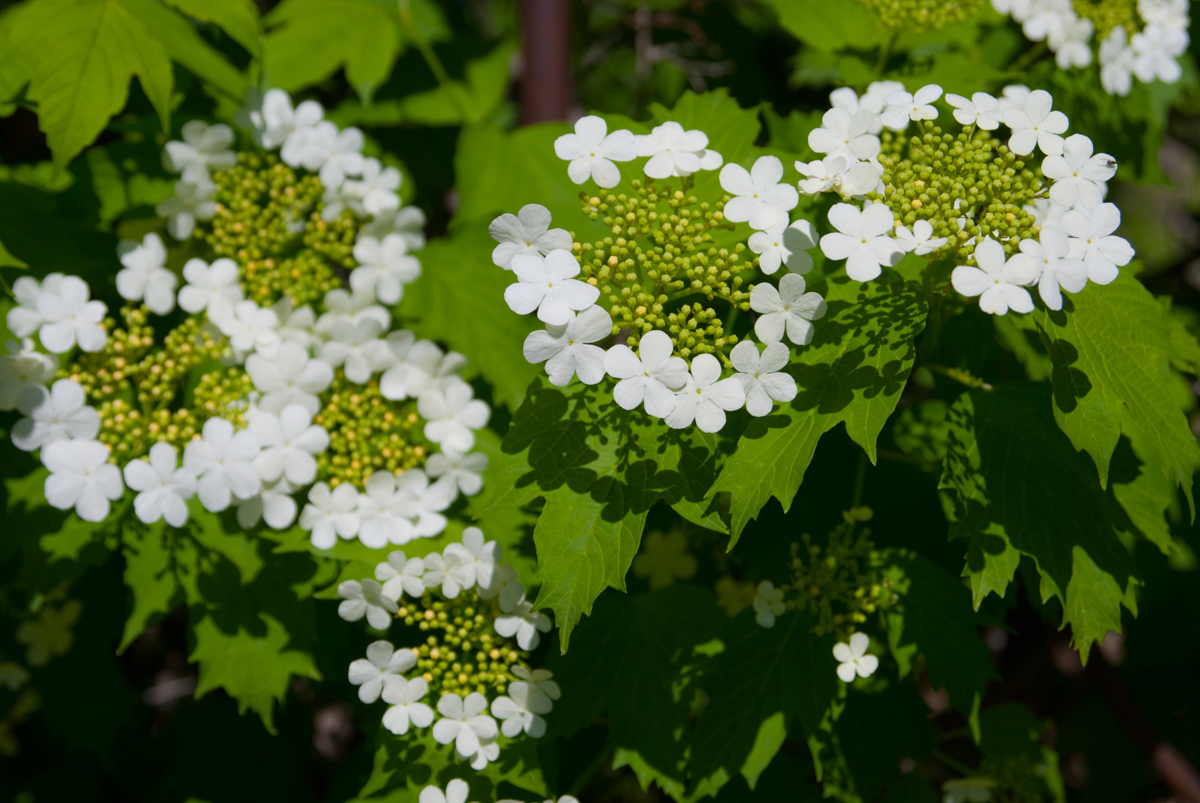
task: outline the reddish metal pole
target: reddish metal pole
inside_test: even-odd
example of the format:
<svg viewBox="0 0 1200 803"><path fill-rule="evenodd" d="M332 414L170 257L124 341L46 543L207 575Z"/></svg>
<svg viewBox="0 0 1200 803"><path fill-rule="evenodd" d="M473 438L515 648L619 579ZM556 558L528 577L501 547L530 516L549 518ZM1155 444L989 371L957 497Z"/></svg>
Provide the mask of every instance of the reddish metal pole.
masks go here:
<svg viewBox="0 0 1200 803"><path fill-rule="evenodd" d="M571 93L570 32L569 0L521 0L520 7L524 62L520 91L521 123L526 124L547 121L567 119Z"/></svg>

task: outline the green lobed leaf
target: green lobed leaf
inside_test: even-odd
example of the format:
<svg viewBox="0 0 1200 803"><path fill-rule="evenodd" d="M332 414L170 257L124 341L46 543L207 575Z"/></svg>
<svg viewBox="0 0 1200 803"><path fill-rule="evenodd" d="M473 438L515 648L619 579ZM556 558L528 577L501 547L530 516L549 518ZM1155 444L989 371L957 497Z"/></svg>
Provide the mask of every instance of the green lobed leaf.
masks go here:
<svg viewBox="0 0 1200 803"><path fill-rule="evenodd" d="M1102 485L1108 485L1109 461L1121 434L1121 421L1125 411L1153 449L1166 476L1182 488L1193 511L1192 474L1200 463L1200 449L1185 417L1173 401L1171 366L1173 351L1169 325L1161 307L1138 280L1124 272L1110 285L1089 287L1086 292L1066 298L1061 312L1042 311L1036 319L1053 364L1053 407L1056 419L1075 447L1089 454L1097 467Z"/></svg>
<svg viewBox="0 0 1200 803"><path fill-rule="evenodd" d="M902 263L901 272L888 272L877 282L857 283L844 276L831 277L825 296L829 310L816 324L813 343L800 349L787 370L796 378L800 391L795 400L768 416L751 421L708 494L731 493L731 550L749 520L756 517L772 495L788 510L823 434L843 422L849 435L875 461L875 442L898 400L915 359L914 339L924 326L927 308L918 281L906 277L908 266Z"/></svg>
<svg viewBox="0 0 1200 803"><path fill-rule="evenodd" d="M175 8L182 13L200 21L216 24L254 56L260 56L262 47L262 32L257 9L251 0L163 0L166 4Z"/></svg>
<svg viewBox="0 0 1200 803"><path fill-rule="evenodd" d="M147 30L154 32L154 38L172 60L178 63L206 82L229 95L241 99L249 85L248 79L200 36L189 21L168 9L156 0L120 0L121 4L144 25Z"/></svg>
<svg viewBox="0 0 1200 803"><path fill-rule="evenodd" d="M123 535L123 552L125 559L124 580L133 597L133 607L125 626L117 653L122 653L146 629L174 609L183 599L183 591L174 572L173 543L175 536L163 522L152 526L139 526L140 522L128 522Z"/></svg>
<svg viewBox="0 0 1200 803"><path fill-rule="evenodd" d="M1063 438L1047 409L1052 389L1040 383L1010 383L989 391L967 392L951 407L948 449L940 486L949 492L946 506L952 519L950 537L967 539L967 563L962 575L969 577L976 609L990 591L1003 595L1022 554L1033 558L1042 577L1042 601L1058 596L1064 607L1064 625L1072 626L1072 642L1085 662L1093 642L1102 640L1110 629L1119 630L1121 604L1136 613L1135 587L1140 583L1131 558L1118 533L1135 530L1122 509L1100 486L1089 460Z"/></svg>
<svg viewBox="0 0 1200 803"><path fill-rule="evenodd" d="M810 47L820 51L828 52L850 48L857 50L869 50L884 44L890 36L875 14L863 5L852 2L829 3L822 0L771 0L771 4L779 16L780 23L784 29Z"/></svg>

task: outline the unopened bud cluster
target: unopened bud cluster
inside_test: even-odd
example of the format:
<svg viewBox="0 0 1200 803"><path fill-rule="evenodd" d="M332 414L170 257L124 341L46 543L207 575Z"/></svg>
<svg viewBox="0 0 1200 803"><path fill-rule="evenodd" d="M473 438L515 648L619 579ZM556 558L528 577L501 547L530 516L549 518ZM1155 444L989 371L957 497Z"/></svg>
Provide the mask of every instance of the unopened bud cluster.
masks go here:
<svg viewBox="0 0 1200 803"><path fill-rule="evenodd" d="M876 12L885 26L896 31L909 30L917 32L940 28L944 26L962 22L974 16L983 5L984 0L958 0L954 3L943 0L856 0L860 3Z"/></svg>
<svg viewBox="0 0 1200 803"><path fill-rule="evenodd" d="M312 421L330 432L330 448L317 457L319 476L333 487L345 482L364 489L367 478L376 471L383 470L398 474L409 468L422 466L429 452L423 438L419 437L422 423L415 410L415 403L410 401L406 404L389 401L382 396L376 378L362 385L352 383L345 379L344 372L339 370L325 398L325 404Z"/></svg>

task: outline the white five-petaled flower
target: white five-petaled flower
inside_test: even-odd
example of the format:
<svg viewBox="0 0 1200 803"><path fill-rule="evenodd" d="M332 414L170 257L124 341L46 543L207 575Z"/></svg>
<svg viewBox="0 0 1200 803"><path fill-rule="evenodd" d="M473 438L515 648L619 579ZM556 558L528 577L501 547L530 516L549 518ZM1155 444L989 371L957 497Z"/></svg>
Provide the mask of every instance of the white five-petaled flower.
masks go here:
<svg viewBox="0 0 1200 803"><path fill-rule="evenodd" d="M516 571L512 566L504 564L499 566L493 577L493 581L490 585L477 587L477 592L481 599L489 600L498 597L501 611L505 613L510 613L523 598L526 590L519 581Z"/></svg>
<svg viewBox="0 0 1200 803"><path fill-rule="evenodd" d="M881 146L880 139L871 132L877 118L873 112L864 109L852 114L839 108L832 108L824 113L821 126L812 130L808 136L808 144L815 152L825 154L827 159L832 157L841 156L849 162L872 159L879 154Z"/></svg>
<svg viewBox="0 0 1200 803"><path fill-rule="evenodd" d="M473 397L473 392L469 384L459 380L442 387L432 387L418 397L418 414L427 421L424 430L425 437L443 447L462 452L470 451L475 441L474 431L481 429L487 425L491 412L486 403Z"/></svg>
<svg viewBox="0 0 1200 803"><path fill-rule="evenodd" d="M234 139L234 132L229 126L222 124L211 125L199 120L191 120L183 125L181 131L183 141L171 141L166 144L163 155L163 164L168 171L179 173L184 181L196 183L208 181L210 177L210 170L222 170L236 166L237 156L229 147Z"/></svg>
<svg viewBox="0 0 1200 803"><path fill-rule="evenodd" d="M623 409L632 410L644 401L647 414L657 418L665 418L674 409L675 401L674 391L684 386L688 378L688 366L682 358L672 356L674 347L669 335L660 331L650 331L640 338L637 355L624 344L615 345L605 354L605 369L610 376L620 380L614 388L614 399Z"/></svg>
<svg viewBox="0 0 1200 803"><path fill-rule="evenodd" d="M771 581L763 581L758 586L752 606L756 614L756 621L761 627L770 628L774 626L777 616L781 615L786 609L783 599L784 595L783 589L776 589Z"/></svg>
<svg viewBox="0 0 1200 803"><path fill-rule="evenodd" d="M726 164L722 169L719 177L722 188L734 197L725 205L723 215L731 222L747 222L754 230L766 230L775 226L781 218L786 219L788 214L799 202L798 190L789 184L780 184L783 174L783 164L776 156L763 156L756 160L750 171L736 164Z"/></svg>
<svg viewBox="0 0 1200 803"><path fill-rule="evenodd" d="M779 342L768 344L760 355L757 346L749 340L743 340L736 345L729 354L734 368L739 372L734 377L742 384L746 397L746 408L750 415L758 417L767 415L773 409L773 401L790 402L797 394L796 382L791 376L780 371L787 365L789 352L786 346Z"/></svg>
<svg viewBox="0 0 1200 803"><path fill-rule="evenodd" d="M83 280L74 276L63 276L52 287L48 281L44 282L37 296L37 312L42 322L38 332L42 345L51 353L60 354L71 350L77 344L82 351L93 353L102 350L107 342L107 335L101 323L106 315L107 307L103 302L90 300L90 290Z"/></svg>
<svg viewBox="0 0 1200 803"><path fill-rule="evenodd" d="M837 675L843 681L848 683L853 681L856 676L864 678L868 677L874 673L878 667L879 662L877 657L866 653L871 640L865 633L857 632L851 635L848 643L837 643L833 649L833 655L838 662Z"/></svg>
<svg viewBox="0 0 1200 803"><path fill-rule="evenodd" d="M676 392L675 407L664 420L670 428L681 429L691 425L694 421L701 431L713 433L723 428L726 422L726 412L740 409L745 403L745 392L740 382L733 378L721 379L721 364L712 354L699 354L693 358L691 369L682 388Z"/></svg>
<svg viewBox="0 0 1200 803"><path fill-rule="evenodd" d="M543 706L550 705L551 701L560 699L561 691L557 683L552 680L553 672L543 669L530 670L518 665L514 665L509 668L515 677L529 685L531 699L536 705ZM540 700L544 697L544 701Z"/></svg>
<svg viewBox="0 0 1200 803"><path fill-rule="evenodd" d="M978 267L958 265L952 273L951 279L954 290L967 297L979 297L980 309L989 314L1004 315L1011 309L1020 313L1029 313L1034 307L1032 299L1025 287L1038 280L1037 267L1028 259L1007 259L1003 246L993 238L986 238L976 245L974 257Z"/></svg>
<svg viewBox="0 0 1200 803"><path fill-rule="evenodd" d="M118 246L119 259L124 268L116 274L116 284L118 292L123 298L133 301L144 300L150 310L159 315L166 315L174 309L176 301L175 292L178 279L174 273L165 268L166 250L159 236L154 232L145 235L142 242L122 241Z"/></svg>
<svg viewBox="0 0 1200 803"><path fill-rule="evenodd" d="M1063 19L1061 32L1057 39L1056 62L1060 69L1083 68L1090 65L1093 57L1090 41L1094 30L1094 25L1091 20L1084 17L1073 16Z"/></svg>
<svg viewBox="0 0 1200 803"><path fill-rule="evenodd" d="M1075 133L1062 144L1061 154L1046 157L1042 164L1043 174L1054 182L1050 187L1050 198L1055 203L1068 208L1075 206L1077 201L1089 209L1093 209L1102 202L1106 183L1116 173L1116 162L1110 155L1103 153L1093 155L1093 144L1089 137Z"/></svg>
<svg viewBox="0 0 1200 803"><path fill-rule="evenodd" d="M527 314L536 310L539 319L548 324L563 325L569 320L571 311L581 311L593 305L599 297L598 287L574 278L580 273L580 266L576 258L567 250L557 249L550 252L544 257L528 254L516 254L510 264L519 281L505 288L504 298L509 307L518 314Z"/></svg>
<svg viewBox="0 0 1200 803"><path fill-rule="evenodd" d="M425 465L426 474L440 483L452 485L465 496L472 496L480 492L483 482L482 475L486 471L489 461L488 456L480 452L460 453L451 448L430 455Z"/></svg>
<svg viewBox="0 0 1200 803"><path fill-rule="evenodd" d="M568 161L568 175L575 184L583 184L590 177L601 187L607 189L616 186L620 179L620 173L614 162L630 161L638 156L637 144L631 131L621 129L608 134L606 121L597 116L584 116L575 123L574 133L561 136L555 140L554 149L558 158Z"/></svg>
<svg viewBox="0 0 1200 803"><path fill-rule="evenodd" d="M402 206L395 210L383 212L361 228L359 236L369 236L381 239L389 234L398 234L405 238L411 251L419 250L425 246L426 241L423 229L427 221L424 213L421 209L411 206Z"/></svg>
<svg viewBox="0 0 1200 803"><path fill-rule="evenodd" d="M389 543L401 545L417 537L411 519L416 509L416 500L408 492L397 488L395 475L391 471L379 470L368 476L365 485L365 493L359 495L356 516L360 523L358 535L363 544L372 548L382 548Z"/></svg>
<svg viewBox="0 0 1200 803"><path fill-rule="evenodd" d="M965 126L976 125L981 129L990 131L996 129L1002 121L1002 115L999 102L996 98L985 92L975 92L970 99L963 96L951 93L946 95L946 100L948 104L955 108L953 115L958 122Z"/></svg>
<svg viewBox="0 0 1200 803"><path fill-rule="evenodd" d="M253 465L264 482L273 483L281 477L298 486L306 485L315 479L317 468L315 456L324 452L329 447L330 437L325 427L312 423L313 415L301 405L293 404L285 407L277 414L261 410L251 419L248 429L257 439L261 449L254 459Z"/></svg>
<svg viewBox="0 0 1200 803"><path fill-rule="evenodd" d="M206 180L198 183L186 181L177 181L174 187L175 195L158 203L155 209L157 216L167 219L167 229L172 236L181 241L189 239L192 235L197 221L211 220L215 215L217 205L214 199L216 188L214 184Z"/></svg>
<svg viewBox="0 0 1200 803"><path fill-rule="evenodd" d="M441 588L442 594L449 599L455 599L462 590L453 572L459 559L452 552L449 556L436 552L426 555L423 561L425 568L422 581L427 589Z"/></svg>
<svg viewBox="0 0 1200 803"><path fill-rule="evenodd" d="M312 128L323 119L325 109L317 102L312 100L304 101L294 108L288 95L284 90L273 89L266 92L263 97L261 107L255 120L255 112L250 115L260 133L262 146L270 150L282 146L295 132ZM288 154L280 154L288 165L294 167L299 166L299 161L289 161Z"/></svg>
<svg viewBox="0 0 1200 803"><path fill-rule="evenodd" d="M255 353L247 358L245 368L256 390L263 394L257 403L260 410L278 413L290 405L298 405L314 416L320 408L320 400L318 394L328 388L333 379L333 369L324 361L310 357L306 348L294 342L283 342L271 357Z"/></svg>
<svg viewBox="0 0 1200 803"><path fill-rule="evenodd" d="M821 250L831 260L846 260L846 273L852 279L862 282L877 278L882 272L882 265L894 266L904 257L904 250L893 237L888 236L894 229L895 217L885 204L867 202L862 210L852 204L835 204L828 213L829 222L838 230L823 235L820 242Z"/></svg>
<svg viewBox="0 0 1200 803"><path fill-rule="evenodd" d="M252 300L244 300L236 303L231 310L226 310L222 307L210 308L208 312L209 318L228 339L231 349L244 360L246 354L253 351L259 351L269 356L274 354L274 349L279 346L278 327L278 318L273 309L259 306Z"/></svg>
<svg viewBox="0 0 1200 803"><path fill-rule="evenodd" d="M477 527L465 527L461 544L452 543L446 547L444 554L447 564L453 562L453 567L448 570L462 589L469 589L478 585L482 587L491 587L495 580L501 556L501 546L495 541L485 541L483 532Z"/></svg>
<svg viewBox="0 0 1200 803"><path fill-rule="evenodd" d="M1020 242L1021 253L1013 257L1011 261L1023 263L1025 270L1037 271L1039 294L1050 309L1057 310L1062 308L1061 290L1078 293L1087 283L1087 267L1081 260L1070 258L1070 247L1068 235L1061 229L1047 227L1042 230L1038 241L1027 239Z"/></svg>
<svg viewBox="0 0 1200 803"><path fill-rule="evenodd" d="M255 434L245 430L235 432L232 424L223 418L211 418L203 425L201 438L189 442L184 451L184 465L198 476L197 493L202 505L211 512L220 512L228 508L233 497L243 500L253 497L261 491L261 480L252 463L259 450L259 444Z"/></svg>
<svg viewBox="0 0 1200 803"><path fill-rule="evenodd" d="M780 343L786 333L789 340L797 345L807 345L812 341L814 330L812 321L822 318L827 310L827 305L820 295L814 292L805 293L806 284L802 276L789 273L780 280L778 290L769 283L756 284L751 292L750 304L752 309L761 314L755 324L755 333L763 343Z"/></svg>
<svg viewBox="0 0 1200 803"><path fill-rule="evenodd" d="M449 744L453 742L459 755L465 758L474 757L479 750L481 740L492 740L499 734L495 720L486 713L488 705L487 698L477 692L469 695L464 699L458 695L451 693L443 694L437 705L437 710L443 717L433 726L433 737L439 744Z"/></svg>
<svg viewBox="0 0 1200 803"><path fill-rule="evenodd" d="M300 487L287 482L286 477L280 477L273 483L263 483L259 493L237 504L237 522L246 530L256 527L261 522L276 530L284 530L290 527L295 520L298 507L292 494Z"/></svg>
<svg viewBox="0 0 1200 803"><path fill-rule="evenodd" d="M1104 202L1091 211L1074 209L1064 212L1061 221L1061 228L1070 238L1071 258L1083 260L1086 267L1088 280L1102 285L1111 283L1119 273L1118 268L1126 265L1133 259L1134 251L1128 241L1114 234L1121 221L1120 212L1114 204Z"/></svg>
<svg viewBox="0 0 1200 803"><path fill-rule="evenodd" d="M406 594L410 597L418 599L423 595L426 589L422 579L424 572L424 561L420 558L407 559L404 551L392 551L387 557L386 561L379 563L375 569L375 578L383 584L383 595L397 601Z"/></svg>
<svg viewBox="0 0 1200 803"><path fill-rule="evenodd" d="M57 380L49 390L39 385L30 386L23 390L16 400L16 409L25 416L14 425L11 434L12 444L25 451L32 451L62 440L90 440L96 437L100 429L100 417L96 409L86 405L86 395L82 386L71 378Z"/></svg>
<svg viewBox="0 0 1200 803"><path fill-rule="evenodd" d="M16 279L12 286L12 291L17 304L7 311L6 322L10 330L15 336L24 338L35 333L44 322L38 310L38 298L42 290L54 291L65 277L64 274L55 272L47 275L41 282L29 276L22 276Z"/></svg>
<svg viewBox="0 0 1200 803"><path fill-rule="evenodd" d="M512 611L496 618L493 629L501 636L507 638L514 637L522 650L534 650L540 642L540 633L549 633L553 625L548 616L539 611L533 611L531 603L524 599L515 605Z"/></svg>
<svg viewBox="0 0 1200 803"><path fill-rule="evenodd" d="M390 332L386 340L386 346L390 353L390 365L381 376L379 384L381 394L387 399L398 401L419 396L427 390L444 386L460 379L455 375L466 362L466 358L456 352L445 353L435 343L426 340L416 341L414 335L406 330Z"/></svg>
<svg viewBox="0 0 1200 803"><path fill-rule="evenodd" d="M895 228L895 239L904 251L914 253L919 256L923 256L938 250L948 242L948 238L934 238L932 224L927 220L922 219L915 222L911 230L906 226L899 226Z"/></svg>
<svg viewBox="0 0 1200 803"><path fill-rule="evenodd" d="M886 98L886 107L882 114L883 124L889 128L899 131L908 127L910 121L932 120L939 116L937 110L932 104L940 98L944 90L934 83L921 87L914 95L902 90L891 92Z"/></svg>
<svg viewBox="0 0 1200 803"><path fill-rule="evenodd" d="M466 803L469 792L469 787L466 781L459 779L453 779L448 784L444 793L441 789L435 786L427 786L423 788L420 794L418 803Z"/></svg>
<svg viewBox="0 0 1200 803"><path fill-rule="evenodd" d="M345 621L358 621L365 616L369 625L378 630L386 630L398 608L397 603L382 594L382 586L374 580L366 579L360 581L348 580L339 584L337 591L339 597L343 600L339 605L338 614Z"/></svg>
<svg viewBox="0 0 1200 803"><path fill-rule="evenodd" d="M592 306L577 315L573 312L565 325L547 325L546 330L530 332L523 344L523 355L529 363L546 362L546 368L551 384L565 387L576 374L585 385L598 384L605 376L605 350L592 344L612 335L612 321L610 315L598 306Z"/></svg>
<svg viewBox="0 0 1200 803"><path fill-rule="evenodd" d="M360 265L350 272L350 287L356 291L372 290L380 301L386 304L396 304L402 299L404 286L414 281L420 276L421 266L418 259L409 255L407 241L400 234L390 234L380 240L370 237L359 237L353 249L353 255Z"/></svg>
<svg viewBox="0 0 1200 803"><path fill-rule="evenodd" d="M390 642L379 639L368 646L365 659L357 659L349 665L348 678L351 684L359 686L358 694L361 701L368 704L376 702L385 688L393 684L401 684L405 682L403 674L416 665L418 656L410 649L403 648L397 651Z"/></svg>
<svg viewBox="0 0 1200 803"><path fill-rule="evenodd" d="M427 681L421 676L406 681L389 683L382 689L382 699L390 705L383 717L383 726L396 735L405 735L410 726L421 728L428 727L434 721L434 711L421 701L429 691ZM423 792L421 798L422 803L427 799ZM451 780L451 785L464 782Z"/></svg>
<svg viewBox="0 0 1200 803"><path fill-rule="evenodd" d="M179 290L179 306L188 313L198 313L205 309L210 318L220 319L231 313L234 305L242 300L243 295L239 282L239 267L232 259L224 258L216 260L210 265L200 258L193 258L183 265L183 276L187 283Z"/></svg>
<svg viewBox="0 0 1200 803"><path fill-rule="evenodd" d="M163 518L171 527L180 527L188 520L188 509L186 503L195 493L197 482L195 474L187 467L178 467L178 455L175 446L165 442L157 442L149 450L148 461L139 459L131 461L124 467L124 478L127 486L138 493L134 500L135 513L141 521L152 524Z"/></svg>
<svg viewBox="0 0 1200 803"><path fill-rule="evenodd" d="M494 265L510 271L513 257L519 254L544 256L555 250L571 251L573 243L570 235L566 230L558 228L550 229L551 215L547 208L538 204L529 204L522 207L517 215L503 214L494 219L489 226L489 233L498 244L491 253Z"/></svg>
<svg viewBox="0 0 1200 803"><path fill-rule="evenodd" d="M355 512L358 506L358 491L348 483L341 484L331 491L326 482L318 482L309 490L308 503L300 514L299 527L311 532L311 542L317 549L328 549L334 546L338 537L345 539L352 538L358 534L360 522Z"/></svg>
<svg viewBox="0 0 1200 803"><path fill-rule="evenodd" d="M651 134L636 137L637 156L650 157L644 167L645 174L651 178L664 179L673 176L681 177L691 175L701 170L714 170L720 167L723 161L721 154L708 148L708 137L704 132L697 130L685 130L678 122L668 121L652 129Z"/></svg>
<svg viewBox="0 0 1200 803"><path fill-rule="evenodd" d="M546 724L541 715L549 713L552 708L549 698L544 694L534 694L529 684L523 681L516 681L508 685L508 696L499 696L492 702L491 711L494 716L501 720L500 730L503 735L509 738L516 738L522 731L534 738L539 738L546 733Z"/></svg>
<svg viewBox="0 0 1200 803"><path fill-rule="evenodd" d="M748 241L749 248L759 256L759 266L766 274L774 274L782 264L794 273L805 274L812 269L814 262L807 250L816 247L818 239L816 230L812 223L803 219L797 220L788 225L784 217L778 225L767 231L758 231L751 235Z"/></svg>
<svg viewBox="0 0 1200 803"><path fill-rule="evenodd" d="M396 486L398 491L408 494L413 503L411 516L414 534L419 537L433 537L443 532L449 520L442 514L453 502L457 496L457 488L444 484L430 484L428 477L421 468L410 468L397 478Z"/></svg>
<svg viewBox="0 0 1200 803"><path fill-rule="evenodd" d="M363 157L361 153L365 140L361 130L352 126L339 130L335 124L329 121L322 121L309 130L303 141L304 152L300 162L307 170L316 171L324 188L339 188L348 177L361 175L363 168Z"/></svg>
<svg viewBox="0 0 1200 803"><path fill-rule="evenodd" d="M0 410L8 411L15 409L18 398L26 388L42 386L53 378L58 369L58 359L53 356L35 351L32 338L9 339L5 345L9 353L0 357Z"/></svg>
<svg viewBox="0 0 1200 803"><path fill-rule="evenodd" d="M798 182L799 192L808 195L815 195L827 191L835 191L844 198L862 196L878 188L882 169L872 162L855 162L840 155L805 163L797 161L794 166L805 178Z"/></svg>
<svg viewBox="0 0 1200 803"><path fill-rule="evenodd" d="M386 342L379 337L387 327L377 317L365 315L356 319L348 317L339 317L332 322L329 340L323 344L319 358L333 367L343 367L345 379L357 384L365 384L384 363L388 353Z"/></svg>
<svg viewBox="0 0 1200 803"><path fill-rule="evenodd" d="M1156 24L1151 24L1131 37L1131 46L1134 56L1134 71L1141 82L1149 83L1159 79L1168 84L1177 82L1182 76L1182 70L1178 58L1187 50L1189 39L1187 31Z"/></svg>
<svg viewBox="0 0 1200 803"><path fill-rule="evenodd" d="M94 440L67 440L49 444L41 452L42 462L50 472L44 483L44 494L48 503L57 509L66 510L73 508L78 516L85 521L98 522L106 518L110 510L110 501L118 499L123 495L124 489L120 469L107 462L111 451L106 445Z"/></svg>
<svg viewBox="0 0 1200 803"><path fill-rule="evenodd" d="M1101 42L1099 50L1100 76L1102 86L1108 93L1124 97L1128 95L1132 88L1132 75L1134 67L1134 52L1128 44L1128 33L1123 25L1115 25L1107 37Z"/></svg>
<svg viewBox="0 0 1200 803"><path fill-rule="evenodd" d="M1053 98L1048 92L1039 89L1029 92L1019 104L1015 104L1004 112L1004 122L1013 131L1009 143L1009 148L1018 155L1030 155L1036 147L1049 156L1063 153L1063 136L1069 126L1069 120L1063 112L1052 110Z"/></svg>
<svg viewBox="0 0 1200 803"><path fill-rule="evenodd" d="M398 168L390 166L385 168L378 159L368 157L362 160L361 175L358 179L346 180L341 188L342 192L355 200L368 215L376 216L398 209L400 205L400 198L397 192L402 182L402 176Z"/></svg>

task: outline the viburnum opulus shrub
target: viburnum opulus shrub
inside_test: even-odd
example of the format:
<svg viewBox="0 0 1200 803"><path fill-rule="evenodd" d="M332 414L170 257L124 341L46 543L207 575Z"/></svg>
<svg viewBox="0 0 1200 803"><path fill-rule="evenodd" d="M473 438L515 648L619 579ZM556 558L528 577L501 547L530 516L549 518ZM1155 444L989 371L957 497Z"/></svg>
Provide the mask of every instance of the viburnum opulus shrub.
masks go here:
<svg viewBox="0 0 1200 803"><path fill-rule="evenodd" d="M24 0L0 11L0 149L22 154L0 168L0 269L7 354L0 357L6 523L0 571L0 785L18 800L342 800L448 803L629 800L1068 801L1187 799L1193 763L1195 540L1192 482L1200 453L1189 422L1200 359L1185 215L1197 85L1183 0L887 0L582 4L572 19L577 107L554 122L517 126L517 105L546 90L525 59L555 36L501 5L367 0L196 3L135 0Z"/></svg>

